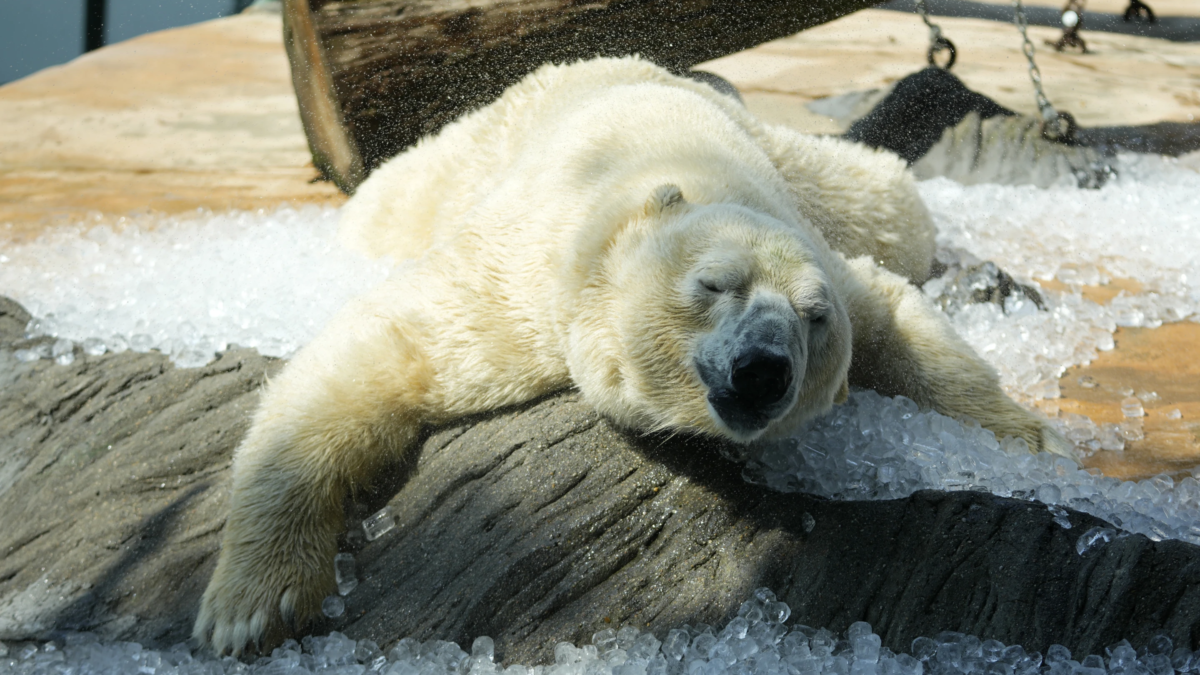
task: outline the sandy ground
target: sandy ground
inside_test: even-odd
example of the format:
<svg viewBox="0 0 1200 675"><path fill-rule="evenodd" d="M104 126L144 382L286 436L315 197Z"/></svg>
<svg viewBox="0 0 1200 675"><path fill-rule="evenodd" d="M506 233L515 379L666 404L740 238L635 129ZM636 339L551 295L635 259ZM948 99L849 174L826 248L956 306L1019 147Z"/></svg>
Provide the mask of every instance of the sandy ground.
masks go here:
<svg viewBox="0 0 1200 675"><path fill-rule="evenodd" d="M283 203L341 203L344 199L331 184L315 180L290 81L278 15L245 14L139 37L0 87L0 244L28 239L59 222L115 221L132 214L277 207ZM815 133L840 133L839 121L810 112L804 105L816 99L885 86L924 66L927 31L915 15L867 9L800 34L704 64L703 68L728 78L742 90L748 106L764 118ZM1117 348L1087 367L1074 369L1061 378L1064 397L1055 404L1061 411L1085 413L1099 423L1118 420L1120 388L1157 391L1161 399L1148 406L1147 438L1122 453L1099 453L1088 462L1113 475L1133 478L1200 465L1200 421L1200 381L1200 369L1178 366L1200 346L1200 324L1180 323L1153 330L1121 330L1116 335ZM1200 113L1200 44L1086 32L1093 54L1057 54L1041 46L1061 33L1056 28L1030 28L1050 100L1089 126L1196 120ZM1017 32L1011 25L978 19L936 18L960 51L954 72L971 87L1022 113L1034 112L1033 96ZM1190 0L1150 0L1159 15L1200 15L1200 4ZM1091 0L1090 11L1122 12L1127 0ZM1087 291L1100 302L1112 298L1123 282ZM1089 389L1077 384L1086 375L1102 385ZM1166 419L1164 413L1178 407L1183 419ZM1030 4L1061 5L1055 0L1028 0Z"/></svg>
<svg viewBox="0 0 1200 675"><path fill-rule="evenodd" d="M214 210L271 208L283 203L338 202L343 198L330 183L316 183L291 84L278 15L248 14L142 36L83 56L63 66L49 68L0 88L0 239L18 240L35 235L48 224L93 218L107 220L133 213L176 213L201 208Z"/></svg>

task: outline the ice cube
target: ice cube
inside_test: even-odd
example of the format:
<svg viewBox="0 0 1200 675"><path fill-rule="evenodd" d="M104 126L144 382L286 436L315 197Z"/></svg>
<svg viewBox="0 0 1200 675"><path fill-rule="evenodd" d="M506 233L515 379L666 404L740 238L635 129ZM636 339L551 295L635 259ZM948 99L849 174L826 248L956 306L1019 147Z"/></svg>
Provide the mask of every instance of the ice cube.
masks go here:
<svg viewBox="0 0 1200 675"><path fill-rule="evenodd" d="M598 651L602 654L616 648L616 631L610 628L605 628L593 634L592 639L592 643L597 647Z"/></svg>
<svg viewBox="0 0 1200 675"><path fill-rule="evenodd" d="M1058 663L1070 661L1072 655L1069 649L1062 645L1057 644L1053 644L1046 650L1045 663L1052 666Z"/></svg>
<svg viewBox="0 0 1200 675"><path fill-rule="evenodd" d="M802 526L806 534L807 533L811 533L814 529L816 525L816 520L810 513L806 512L802 516Z"/></svg>
<svg viewBox="0 0 1200 675"><path fill-rule="evenodd" d="M1116 535L1116 531L1112 528L1102 527L1097 526L1089 529L1084 534L1080 536L1076 543L1076 549L1078 554L1082 556L1088 551L1099 545L1107 543L1113 540ZM1049 651L1046 658L1049 659Z"/></svg>
<svg viewBox="0 0 1200 675"><path fill-rule="evenodd" d="M84 340L81 346L85 354L92 356L98 356L102 355L107 351L107 347L103 339L92 337Z"/></svg>
<svg viewBox="0 0 1200 675"><path fill-rule="evenodd" d="M130 350L140 353L146 353L152 350L155 345L154 338L148 334L144 333L138 333L131 336L128 343Z"/></svg>
<svg viewBox="0 0 1200 675"><path fill-rule="evenodd" d="M322 601L322 612L326 617L333 618L341 617L345 611L345 602L340 595L329 595Z"/></svg>
<svg viewBox="0 0 1200 675"><path fill-rule="evenodd" d="M1128 442L1133 441L1139 441L1144 439L1143 423L1139 417L1122 421L1119 425L1120 432L1123 439Z"/></svg>
<svg viewBox="0 0 1200 675"><path fill-rule="evenodd" d="M1125 446L1125 441L1121 434L1119 426L1115 424L1105 424L1100 426L1097 435L1097 439L1102 450L1113 451L1119 452L1124 450Z"/></svg>
<svg viewBox="0 0 1200 675"><path fill-rule="evenodd" d="M791 611L788 604L777 600L776 602L768 603L764 609L768 621L781 624L787 621L790 616Z"/></svg>
<svg viewBox="0 0 1200 675"><path fill-rule="evenodd" d="M74 343L69 340L60 338L55 341L51 348L51 355L57 364L65 366L73 363L74 359Z"/></svg>
<svg viewBox="0 0 1200 675"><path fill-rule="evenodd" d="M42 357L40 355L36 350L30 349L18 349L13 352L14 357L20 362L26 363L38 360Z"/></svg>
<svg viewBox="0 0 1200 675"><path fill-rule="evenodd" d="M106 342L106 346L108 351L115 354L122 353L129 349L129 342L120 334L111 336Z"/></svg>
<svg viewBox="0 0 1200 675"><path fill-rule="evenodd" d="M494 643L493 639L487 636L480 636L473 641L471 649L471 656L474 658L480 658L485 659L489 662L494 661Z"/></svg>
<svg viewBox="0 0 1200 675"><path fill-rule="evenodd" d="M686 653L690 640L690 636L686 630L676 629L669 631L661 647L662 654L670 661L680 661ZM593 643L599 648L599 643L593 635ZM615 632L611 637L615 644Z"/></svg>
<svg viewBox="0 0 1200 675"><path fill-rule="evenodd" d="M338 588L338 593L343 596L347 595L355 589L359 583L356 575L354 555L347 553L337 553L334 558L335 578Z"/></svg>
<svg viewBox="0 0 1200 675"><path fill-rule="evenodd" d="M396 524L396 519L389 506L384 508L373 514L362 522L362 528L367 540L370 541L377 539L395 528Z"/></svg>
<svg viewBox="0 0 1200 675"><path fill-rule="evenodd" d="M1127 418L1139 418L1144 416L1144 409L1141 401L1136 397L1129 397L1121 400L1121 407L1123 415Z"/></svg>
<svg viewBox="0 0 1200 675"><path fill-rule="evenodd" d="M1055 523L1064 529L1069 529L1073 526L1070 521L1068 512L1060 506L1051 505L1047 508L1052 515Z"/></svg>

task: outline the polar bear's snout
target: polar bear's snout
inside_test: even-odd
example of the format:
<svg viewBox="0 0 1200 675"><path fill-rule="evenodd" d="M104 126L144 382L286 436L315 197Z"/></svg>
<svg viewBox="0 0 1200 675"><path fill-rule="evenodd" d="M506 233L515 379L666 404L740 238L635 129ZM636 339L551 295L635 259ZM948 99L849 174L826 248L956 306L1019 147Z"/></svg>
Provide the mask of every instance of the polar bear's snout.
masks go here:
<svg viewBox="0 0 1200 675"><path fill-rule="evenodd" d="M735 358L731 373L731 388L734 395L751 407L760 408L776 404L783 399L788 392L792 381L792 360L785 354L779 354L757 349L753 349Z"/></svg>
<svg viewBox="0 0 1200 675"><path fill-rule="evenodd" d="M807 341L804 323L784 298L776 294L757 294L740 315L729 317L702 339L696 358L696 367L702 381L708 389L707 404L710 413L719 426L727 429L735 440L749 441L761 434L773 421L783 416L794 406L806 368Z"/></svg>

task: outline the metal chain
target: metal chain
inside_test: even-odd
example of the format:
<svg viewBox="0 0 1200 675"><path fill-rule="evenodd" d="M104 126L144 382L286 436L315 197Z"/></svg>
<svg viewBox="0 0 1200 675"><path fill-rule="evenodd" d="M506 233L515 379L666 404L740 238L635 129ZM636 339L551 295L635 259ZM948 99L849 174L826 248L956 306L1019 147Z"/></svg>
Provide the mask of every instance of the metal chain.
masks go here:
<svg viewBox="0 0 1200 675"><path fill-rule="evenodd" d="M1034 47L1027 34L1028 21L1021 0L1013 0L1013 5L1015 12L1015 22L1021 34L1023 41L1023 52L1027 59L1029 72L1035 91L1035 98L1042 120L1043 135L1052 140L1067 140L1073 132L1074 122L1069 114L1057 111L1046 96L1043 88L1040 70L1034 58Z"/></svg>
<svg viewBox="0 0 1200 675"><path fill-rule="evenodd" d="M930 33L930 46L927 53L927 59L930 65L936 66L935 56L939 51L949 50L949 60L945 66L937 66L949 71L956 61L956 49L951 41L945 38L940 27L930 21L925 0L916 0L916 8L922 20L929 29Z"/></svg>

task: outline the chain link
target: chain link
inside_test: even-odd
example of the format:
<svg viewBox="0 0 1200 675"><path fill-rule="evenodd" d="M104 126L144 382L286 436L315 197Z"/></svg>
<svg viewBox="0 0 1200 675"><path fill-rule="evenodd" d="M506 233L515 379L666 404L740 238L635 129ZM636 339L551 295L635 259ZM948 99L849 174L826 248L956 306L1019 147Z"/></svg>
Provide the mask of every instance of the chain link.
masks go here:
<svg viewBox="0 0 1200 675"><path fill-rule="evenodd" d="M936 65L935 55L944 50L949 50L949 58L947 64L943 68L949 71L956 61L956 49L951 41L945 38L940 27L932 22L929 18L925 0L916 0L916 8L922 20L929 29L930 33L930 46L927 53L927 59L930 65Z"/></svg>

